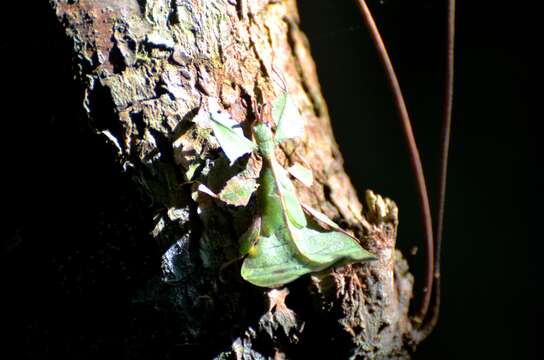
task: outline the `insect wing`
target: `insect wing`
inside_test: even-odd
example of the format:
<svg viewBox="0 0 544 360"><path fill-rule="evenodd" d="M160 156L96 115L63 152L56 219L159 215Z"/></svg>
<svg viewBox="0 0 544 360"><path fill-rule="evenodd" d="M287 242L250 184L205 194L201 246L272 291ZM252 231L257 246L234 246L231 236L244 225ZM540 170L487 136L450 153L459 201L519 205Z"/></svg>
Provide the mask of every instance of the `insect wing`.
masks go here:
<svg viewBox="0 0 544 360"><path fill-rule="evenodd" d="M237 206L246 206L257 187L257 183L256 179L250 178L245 178L241 176L235 176L229 179L221 191L218 195L221 200L227 204Z"/></svg>
<svg viewBox="0 0 544 360"><path fill-rule="evenodd" d="M292 281L305 274L315 271L314 267L299 260L294 254L289 245L282 236L279 237L274 233L269 236L261 236L256 246L256 256L247 256L241 268L241 274L242 278L254 285L262 287L267 287L271 288L280 286Z"/></svg>
<svg viewBox="0 0 544 360"><path fill-rule="evenodd" d="M244 136L243 131L239 123L234 120L225 112L221 112L216 100L210 98L209 103L210 118L213 131L222 149L229 160L231 165L239 158L245 154L252 152L256 148L255 144Z"/></svg>
<svg viewBox="0 0 544 360"><path fill-rule="evenodd" d="M279 188L280 194L283 198L286 212L287 212L287 216L290 221L295 227L300 228L305 227L307 224L306 217L297 197L295 188L288 176L287 172L278 164L275 161L272 165L274 168L274 175L276 176L280 189Z"/></svg>
<svg viewBox="0 0 544 360"><path fill-rule="evenodd" d="M313 208L308 205L301 203L301 205L305 211L309 214L316 220L339 232L342 232L343 234L348 236L357 241L357 239L352 235L347 232L338 225L324 214Z"/></svg>
<svg viewBox="0 0 544 360"><path fill-rule="evenodd" d="M307 187L311 187L313 183L313 175L312 170L305 167L297 163L295 163L295 164L287 169L290 174L297 179Z"/></svg>
<svg viewBox="0 0 544 360"><path fill-rule="evenodd" d="M338 266L354 262L358 262L376 260L375 256L363 248L352 238L342 233L334 231L328 232L322 232L312 229L306 227L301 229L294 229L297 246L304 256L314 262L321 265L324 268L335 265Z"/></svg>
<svg viewBox="0 0 544 360"><path fill-rule="evenodd" d="M285 92L274 101L272 105L272 115L273 119L276 124L275 141L278 144L287 139L302 137L304 133L304 126L303 119L293 99L289 93Z"/></svg>

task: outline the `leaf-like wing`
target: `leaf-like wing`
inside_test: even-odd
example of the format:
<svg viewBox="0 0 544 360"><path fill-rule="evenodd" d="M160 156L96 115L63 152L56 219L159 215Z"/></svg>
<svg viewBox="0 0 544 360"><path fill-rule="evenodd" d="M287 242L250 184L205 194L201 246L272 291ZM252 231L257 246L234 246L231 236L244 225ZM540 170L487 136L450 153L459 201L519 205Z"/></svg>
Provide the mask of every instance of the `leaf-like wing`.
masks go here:
<svg viewBox="0 0 544 360"><path fill-rule="evenodd" d="M256 256L247 256L243 263L241 270L241 276L247 281L257 286L270 288L280 286L292 281L305 274L315 271L314 267L299 260L294 253L284 237L280 235L279 237L274 233L269 236L261 236L256 246Z"/></svg>
<svg viewBox="0 0 544 360"><path fill-rule="evenodd" d="M253 193L257 187L257 183L256 179L252 178L246 178L242 176L235 176L229 179L221 191L218 195L221 200L230 205L239 206L246 206L250 199Z"/></svg>
<svg viewBox="0 0 544 360"><path fill-rule="evenodd" d="M308 205L301 203L302 208L308 213L316 220L325 224L331 228L337 231L341 232L350 237L356 240L357 240L355 237L347 232L338 225L324 214L313 208Z"/></svg>
<svg viewBox="0 0 544 360"><path fill-rule="evenodd" d="M301 276L309 273L323 270L331 266L341 266L355 262L376 260L375 256L362 248L359 244L349 237L339 232L321 232L307 228L295 229L298 247L311 262L305 261L300 257L289 242L293 241L287 231L277 232L267 236L260 236L256 248L255 255L246 257L241 269L241 276L247 281L257 286L271 288L280 286L295 280Z"/></svg>
<svg viewBox="0 0 544 360"><path fill-rule="evenodd" d="M307 224L306 218L296 194L296 190L287 173L275 160L271 164L273 168L273 172L279 185L279 195L283 198L288 218L295 227L300 228L305 227Z"/></svg>
<svg viewBox="0 0 544 360"><path fill-rule="evenodd" d="M370 260L375 257L360 246L355 240L339 232L322 232L307 228L305 215L296 196L295 189L288 177L287 172L278 164L273 159L268 167L263 168L260 179L259 197L261 220L258 236L255 228L247 231L243 238L242 250L249 255L245 258L241 271L241 276L247 281L255 285L263 287L277 287L292 281L305 274L322 270L331 266L339 266L352 262Z"/></svg>
<svg viewBox="0 0 544 360"><path fill-rule="evenodd" d="M331 266L341 266L349 263L356 262L376 260L375 256L363 248L352 238L342 233L336 231L326 232L322 232L312 229L306 227L301 229L293 229L295 241L299 250L307 258L324 268Z"/></svg>
<svg viewBox="0 0 544 360"><path fill-rule="evenodd" d="M227 112L221 112L218 104L216 100L210 97L208 101L208 106L210 113L210 118L213 131L221 147L232 165L237 159L245 154L252 152L256 148L255 144L244 136L243 131L239 124L229 116Z"/></svg>
<svg viewBox="0 0 544 360"><path fill-rule="evenodd" d="M307 187L311 187L313 183L313 175L312 170L305 167L299 164L300 163L295 163L295 164L287 169L290 174L301 182Z"/></svg>
<svg viewBox="0 0 544 360"><path fill-rule="evenodd" d="M304 132L304 126L303 119L293 99L289 93L285 92L275 100L272 105L272 115L273 119L276 124L275 141L278 144L285 140L303 136Z"/></svg>

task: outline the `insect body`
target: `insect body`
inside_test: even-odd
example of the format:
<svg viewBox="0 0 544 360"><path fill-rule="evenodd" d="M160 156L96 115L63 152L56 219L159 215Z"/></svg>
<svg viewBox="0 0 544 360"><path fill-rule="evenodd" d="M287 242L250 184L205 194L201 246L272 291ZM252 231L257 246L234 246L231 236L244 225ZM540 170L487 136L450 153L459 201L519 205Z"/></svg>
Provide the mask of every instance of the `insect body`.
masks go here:
<svg viewBox="0 0 544 360"><path fill-rule="evenodd" d="M258 123L255 128L255 135L259 152L263 158L263 167L260 178L260 187L258 193L258 201L261 220L259 232L252 232L259 235L255 245L256 255L247 256L242 266L241 274L244 279L256 285L266 287L274 287L290 282L307 273L319 271L334 265L342 265L352 262L374 260L374 256L364 249L352 238L340 232L334 231L326 232L310 228L302 208L297 198L295 189L287 173L279 164L275 158L274 151L275 145L271 131L264 123ZM256 239L243 239L252 242Z"/></svg>
<svg viewBox="0 0 544 360"><path fill-rule="evenodd" d="M234 140L241 136L223 117L212 111L211 118L214 131L223 149L234 149L236 156L253 151L258 152L262 158L263 164L259 179L259 189L257 195L257 212L255 221L242 237L241 252L246 256L241 269L241 276L250 283L263 287L277 287L292 281L307 273L320 271L333 266L341 266L349 263L376 260L373 255L361 247L355 239L339 231L325 231L317 226L309 223L297 197L295 188L286 171L277 161L274 154L275 148L281 141L298 136L302 128L297 122L302 121L294 104L286 93L273 104L272 113L277 126L275 136L268 125L259 120L253 130L256 143L249 142L246 138ZM231 158L231 163L237 159Z"/></svg>

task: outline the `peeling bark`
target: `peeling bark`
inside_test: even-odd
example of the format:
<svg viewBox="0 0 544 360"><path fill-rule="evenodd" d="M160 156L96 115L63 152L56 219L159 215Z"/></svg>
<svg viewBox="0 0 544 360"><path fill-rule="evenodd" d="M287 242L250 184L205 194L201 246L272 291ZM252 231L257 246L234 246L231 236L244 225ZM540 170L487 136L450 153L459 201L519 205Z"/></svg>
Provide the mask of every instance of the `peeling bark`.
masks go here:
<svg viewBox="0 0 544 360"><path fill-rule="evenodd" d="M50 2L73 44L77 76L84 88L83 104L92 128L116 149L120 171L129 171L141 189L150 197L154 226L151 233L163 251L162 278L152 279L137 302L174 315L178 343L190 351L221 359L295 358L312 354L333 354L337 358L406 358L415 344L411 334L413 324L408 316L413 280L402 254L394 248L399 213L393 201L369 194L364 209L343 169L342 157L334 140L329 119L306 38L298 27L299 17L294 0L187 1L183 0L90 0L68 1L55 0ZM245 207L226 206L196 191L194 181L205 183L214 190L220 190L232 176L253 176L259 172L251 159L230 167L209 130L198 127L193 120L207 110L204 105L208 97L215 98L246 131L255 116L254 103L269 103L280 94L283 80L304 116L306 134L303 139L283 146L279 159L285 167L301 161L312 168L315 180L310 189L296 183L299 199L342 223L362 240L364 246L379 256L379 260L370 264L356 264L307 276L279 290L258 289L240 280L239 266L231 265L222 270L222 265L237 256L239 238L252 219L252 201Z"/></svg>

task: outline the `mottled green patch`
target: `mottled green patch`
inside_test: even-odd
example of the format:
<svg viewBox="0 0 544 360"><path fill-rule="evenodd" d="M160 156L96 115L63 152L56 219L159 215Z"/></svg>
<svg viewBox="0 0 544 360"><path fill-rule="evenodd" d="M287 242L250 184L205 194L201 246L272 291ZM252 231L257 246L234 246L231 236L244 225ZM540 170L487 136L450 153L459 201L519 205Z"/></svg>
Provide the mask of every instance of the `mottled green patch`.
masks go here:
<svg viewBox="0 0 544 360"><path fill-rule="evenodd" d="M226 184L219 194L219 198L226 203L230 205L239 206L246 206L249 201L251 196L257 187L257 183L256 179L250 178L245 178L241 176L237 176L230 179Z"/></svg>

